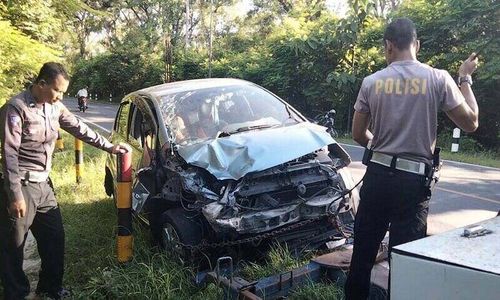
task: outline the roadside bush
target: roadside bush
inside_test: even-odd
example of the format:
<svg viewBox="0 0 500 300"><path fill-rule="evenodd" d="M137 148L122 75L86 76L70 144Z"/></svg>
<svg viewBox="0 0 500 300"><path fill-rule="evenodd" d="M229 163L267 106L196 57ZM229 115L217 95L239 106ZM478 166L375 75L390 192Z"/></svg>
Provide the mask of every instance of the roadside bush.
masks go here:
<svg viewBox="0 0 500 300"><path fill-rule="evenodd" d="M459 140L459 151L461 152L474 153L484 151L484 147L482 145L462 131L461 132L461 136ZM452 143L454 143L454 139L453 139L451 131L447 130L446 132L441 132L438 136L437 141L437 145L444 150L450 151Z"/></svg>
<svg viewBox="0 0 500 300"><path fill-rule="evenodd" d="M7 21L2 20L0 16L0 107L11 97L22 90L25 84L35 77L44 62L58 60L57 56L59 52L41 43L30 38L14 27Z"/></svg>

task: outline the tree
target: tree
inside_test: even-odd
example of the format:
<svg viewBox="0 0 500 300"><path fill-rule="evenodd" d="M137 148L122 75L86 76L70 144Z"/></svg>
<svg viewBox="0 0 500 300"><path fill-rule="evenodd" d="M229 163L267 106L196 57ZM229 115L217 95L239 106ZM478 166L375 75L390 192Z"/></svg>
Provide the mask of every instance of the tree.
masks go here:
<svg viewBox="0 0 500 300"><path fill-rule="evenodd" d="M48 47L41 43L32 39L9 24L10 22L0 19L0 106L4 104L11 96L20 91L25 83L36 76L37 72L41 67L44 62L58 60L59 52L53 49Z"/></svg>
<svg viewBox="0 0 500 300"><path fill-rule="evenodd" d="M62 20L58 18L57 11L54 10L52 6L52 0L43 1L31 0L10 0L4 7L3 18L10 21L11 25L25 35L36 41L53 45L56 43L57 34L61 31L62 25Z"/></svg>
<svg viewBox="0 0 500 300"><path fill-rule="evenodd" d="M17 92L19 92L27 82L35 76L44 62L51 60L59 60L60 53L55 43L61 20L57 19L55 14L50 8L50 1L46 2L41 2L29 0L13 0L6 3L0 3L0 106Z"/></svg>
<svg viewBox="0 0 500 300"><path fill-rule="evenodd" d="M103 89L119 93L126 93L154 82L206 77L208 73L208 43L211 32L214 38L211 67L213 76L243 78L260 84L287 100L310 116L333 107L337 110L341 128L348 132L351 122L352 108L362 80L366 76L386 66L381 41L385 23L398 16L410 16L416 22L422 43L420 60L433 66L454 72L458 67L458 62L474 49L481 47L484 64L477 71L474 89L480 102L481 113L480 130L473 136L489 147L499 144L497 105L499 97L497 89L500 63L495 51L498 47L499 5L497 0L349 0L349 15L340 17L331 11L325 0L286 0L272 1L254 0L246 15L234 14L235 0L213 0L213 7L208 0L136 0L102 1L84 2L93 8L110 13L116 19L103 22L104 31L108 36L105 41L106 53L86 62L94 68L87 68L85 61L78 60L76 72L80 81L89 78ZM107 81L92 72L98 69L114 80ZM440 131L451 125L444 118L440 118ZM214 25L210 28L209 15L214 17ZM100 30L99 24L90 31ZM105 3L113 3L105 9Z"/></svg>

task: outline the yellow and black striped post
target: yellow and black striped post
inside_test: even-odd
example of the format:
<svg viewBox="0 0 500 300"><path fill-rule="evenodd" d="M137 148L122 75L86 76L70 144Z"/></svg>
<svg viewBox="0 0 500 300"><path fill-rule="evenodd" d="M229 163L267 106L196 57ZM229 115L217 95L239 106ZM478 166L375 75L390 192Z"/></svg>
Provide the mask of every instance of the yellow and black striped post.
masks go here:
<svg viewBox="0 0 500 300"><path fill-rule="evenodd" d="M58 130L58 136L56 142L56 149L59 151L63 151L64 149L64 144L60 130Z"/></svg>
<svg viewBox="0 0 500 300"><path fill-rule="evenodd" d="M118 215L117 257L119 262L127 262L132 259L133 251L132 218L131 203L132 181L132 175L131 162L132 152L130 149L127 153L119 154L117 156L117 175L116 198L116 203Z"/></svg>
<svg viewBox="0 0 500 300"><path fill-rule="evenodd" d="M83 168L83 142L80 140L75 138L75 161L76 181L78 183L80 183L82 178Z"/></svg>

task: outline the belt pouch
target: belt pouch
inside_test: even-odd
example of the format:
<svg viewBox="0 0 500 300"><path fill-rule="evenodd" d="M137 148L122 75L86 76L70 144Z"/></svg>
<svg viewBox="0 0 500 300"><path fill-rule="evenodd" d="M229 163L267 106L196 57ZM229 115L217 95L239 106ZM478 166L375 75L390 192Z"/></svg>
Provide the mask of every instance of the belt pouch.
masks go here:
<svg viewBox="0 0 500 300"><path fill-rule="evenodd" d="M373 154L373 150L366 148L365 147L363 157L362 159L362 163L367 166L371 159Z"/></svg>

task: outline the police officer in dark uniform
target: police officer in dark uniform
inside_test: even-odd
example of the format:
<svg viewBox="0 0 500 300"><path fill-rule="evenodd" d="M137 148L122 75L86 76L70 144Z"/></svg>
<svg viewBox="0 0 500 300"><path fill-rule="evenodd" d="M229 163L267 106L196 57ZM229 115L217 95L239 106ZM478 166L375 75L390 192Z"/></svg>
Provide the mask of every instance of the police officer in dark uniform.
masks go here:
<svg viewBox="0 0 500 300"><path fill-rule="evenodd" d="M49 176L55 143L59 127L89 144L111 153L123 153L128 150L120 145L114 145L76 118L61 102L69 83L69 77L62 64L50 62L43 65L33 85L23 92L13 97L2 107L0 115L0 130L3 182L0 199L0 275L4 290L5 299L23 299L30 293L30 286L27 278L22 269L23 259L23 250L28 231L31 230L36 240L41 261L41 267L36 293L54 299L59 299L70 295L69 291L62 287L64 267L64 233L61 215Z"/></svg>
<svg viewBox="0 0 500 300"><path fill-rule="evenodd" d="M463 62L459 70L459 88L447 71L433 68L420 62L415 58L419 48L415 26L411 20L404 18L395 20L386 27L384 35L385 55L388 66L364 79L355 104L355 112L353 120L353 139L367 149L364 161L368 166L360 193L360 202L356 217L354 231L354 246L350 269L345 287L346 299L367 299L369 292L371 271L381 242L389 228L390 233L389 250L394 246L424 237L426 233L428 208L430 197L429 183L435 161L433 154L435 149L438 111L444 111L453 122L467 132L475 131L478 126L478 106L471 88L472 82L471 75L477 67L477 59L474 53Z"/></svg>

